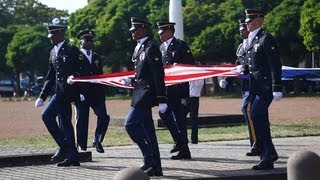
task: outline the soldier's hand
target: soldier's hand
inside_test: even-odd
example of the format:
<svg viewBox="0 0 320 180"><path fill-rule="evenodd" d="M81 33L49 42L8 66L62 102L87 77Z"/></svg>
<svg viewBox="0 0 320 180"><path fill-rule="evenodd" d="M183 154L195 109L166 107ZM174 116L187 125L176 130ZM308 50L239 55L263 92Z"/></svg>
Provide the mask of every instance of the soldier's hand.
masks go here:
<svg viewBox="0 0 320 180"><path fill-rule="evenodd" d="M280 100L282 97L283 96L282 92L273 92L273 99L276 101Z"/></svg>
<svg viewBox="0 0 320 180"><path fill-rule="evenodd" d="M74 83L74 79L73 81L74 77L73 75L69 76L67 79L67 83L71 85L72 84Z"/></svg>
<svg viewBox="0 0 320 180"><path fill-rule="evenodd" d="M121 84L126 86L130 86L131 84L131 79L127 77L121 79Z"/></svg>
<svg viewBox="0 0 320 180"><path fill-rule="evenodd" d="M219 86L224 89L225 89L228 83L225 79L223 79L219 81Z"/></svg>
<svg viewBox="0 0 320 180"><path fill-rule="evenodd" d="M40 107L44 105L44 100L40 98L36 98L38 99L35 101L35 107Z"/></svg>
<svg viewBox="0 0 320 180"><path fill-rule="evenodd" d="M244 70L244 66L242 65L238 65L233 69L231 69L231 72L238 73L239 74L243 72Z"/></svg>
<svg viewBox="0 0 320 180"><path fill-rule="evenodd" d="M85 101L85 98L83 94L80 94L80 101Z"/></svg>
<svg viewBox="0 0 320 180"><path fill-rule="evenodd" d="M160 113L164 113L167 109L167 107L168 107L166 103L160 103L158 107L158 109Z"/></svg>

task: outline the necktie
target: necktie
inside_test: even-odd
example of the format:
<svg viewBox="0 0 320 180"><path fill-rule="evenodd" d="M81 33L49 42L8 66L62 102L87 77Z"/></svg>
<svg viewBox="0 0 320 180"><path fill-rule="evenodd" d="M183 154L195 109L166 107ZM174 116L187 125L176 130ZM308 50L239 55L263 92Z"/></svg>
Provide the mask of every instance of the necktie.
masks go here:
<svg viewBox="0 0 320 180"><path fill-rule="evenodd" d="M90 56L90 50L87 50L87 55Z"/></svg>

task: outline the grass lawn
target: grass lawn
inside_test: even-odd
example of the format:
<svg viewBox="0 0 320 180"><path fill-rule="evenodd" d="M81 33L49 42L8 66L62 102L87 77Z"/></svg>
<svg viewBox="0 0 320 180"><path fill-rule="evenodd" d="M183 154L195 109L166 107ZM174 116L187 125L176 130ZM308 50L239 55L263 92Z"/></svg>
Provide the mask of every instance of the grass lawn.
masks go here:
<svg viewBox="0 0 320 180"><path fill-rule="evenodd" d="M284 137L307 136L313 136L320 135L320 120L316 119L312 120L309 120L305 123L300 121L298 122L284 122L272 124L271 128L273 137ZM235 140L246 139L248 138L247 127L245 124L240 126L221 127L201 128L199 130L199 142L206 142L228 140ZM56 147L56 143L53 140L50 135L44 135L42 136L35 136L19 138L14 138L0 139L0 146L19 147L49 148L53 148ZM104 146L114 146L129 145L133 144L126 132L123 128L114 128L110 127L106 135L105 141L103 142ZM163 129L159 129L156 131L159 143L172 143L172 139L168 130ZM92 132L89 135L88 144L89 148L91 146ZM189 138L190 136L190 130L189 133Z"/></svg>

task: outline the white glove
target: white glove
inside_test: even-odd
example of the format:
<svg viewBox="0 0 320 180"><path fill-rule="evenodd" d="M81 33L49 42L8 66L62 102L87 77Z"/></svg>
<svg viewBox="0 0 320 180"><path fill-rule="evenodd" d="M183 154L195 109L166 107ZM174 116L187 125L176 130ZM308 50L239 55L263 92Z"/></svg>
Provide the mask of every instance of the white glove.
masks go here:
<svg viewBox="0 0 320 180"><path fill-rule="evenodd" d="M223 80L220 80L219 85L221 88L225 89L228 83L225 79L221 79Z"/></svg>
<svg viewBox="0 0 320 180"><path fill-rule="evenodd" d="M244 66L242 65L238 65L233 69L231 69L231 72L238 73L240 74L241 73L244 71Z"/></svg>
<svg viewBox="0 0 320 180"><path fill-rule="evenodd" d="M160 103L158 107L158 109L160 113L164 113L167 109L167 107L168 107L166 103Z"/></svg>
<svg viewBox="0 0 320 180"><path fill-rule="evenodd" d="M80 94L80 101L84 101L85 99L84 95Z"/></svg>
<svg viewBox="0 0 320 180"><path fill-rule="evenodd" d="M67 79L67 83L71 85L74 83L74 79L73 81L74 77L73 75L69 76Z"/></svg>
<svg viewBox="0 0 320 180"><path fill-rule="evenodd" d="M273 99L276 101L280 100L282 97L283 96L282 92L273 92Z"/></svg>
<svg viewBox="0 0 320 180"><path fill-rule="evenodd" d="M35 107L40 107L44 105L44 100L40 98L36 98L38 99L35 101Z"/></svg>
<svg viewBox="0 0 320 180"><path fill-rule="evenodd" d="M131 79L127 77L126 78L122 78L121 80L121 84L125 86L130 86L131 84Z"/></svg>

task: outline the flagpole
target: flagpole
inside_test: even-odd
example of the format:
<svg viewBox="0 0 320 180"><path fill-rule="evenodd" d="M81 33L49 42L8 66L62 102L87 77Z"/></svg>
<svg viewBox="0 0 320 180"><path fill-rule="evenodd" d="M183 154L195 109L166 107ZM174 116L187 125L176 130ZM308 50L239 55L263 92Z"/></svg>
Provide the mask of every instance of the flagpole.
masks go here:
<svg viewBox="0 0 320 180"><path fill-rule="evenodd" d="M175 28L175 32L174 36L179 39L183 40L184 39L184 35L183 18L182 5L181 0L170 0L169 5L169 20L170 22L174 22L176 23Z"/></svg>

